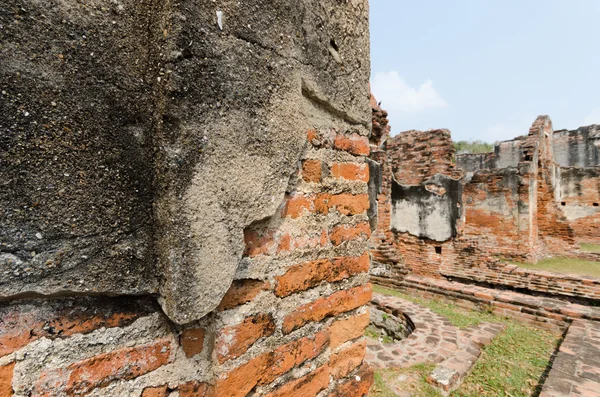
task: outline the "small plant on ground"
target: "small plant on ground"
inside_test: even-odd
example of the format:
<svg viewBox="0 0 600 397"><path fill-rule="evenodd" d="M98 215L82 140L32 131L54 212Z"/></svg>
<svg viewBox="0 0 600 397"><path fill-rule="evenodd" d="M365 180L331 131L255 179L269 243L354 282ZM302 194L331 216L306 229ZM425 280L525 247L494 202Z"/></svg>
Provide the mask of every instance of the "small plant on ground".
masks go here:
<svg viewBox="0 0 600 397"><path fill-rule="evenodd" d="M369 325L365 331L365 336L370 339L380 341L384 343L390 343L394 342L394 339L382 331L372 325Z"/></svg>

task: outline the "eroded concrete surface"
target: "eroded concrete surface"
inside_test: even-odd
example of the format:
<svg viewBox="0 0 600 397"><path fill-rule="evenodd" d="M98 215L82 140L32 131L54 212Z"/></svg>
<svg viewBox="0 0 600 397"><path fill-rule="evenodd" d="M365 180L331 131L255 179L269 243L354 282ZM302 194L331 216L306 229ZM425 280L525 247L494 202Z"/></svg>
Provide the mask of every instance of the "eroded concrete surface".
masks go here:
<svg viewBox="0 0 600 397"><path fill-rule="evenodd" d="M421 238L427 238L438 241L445 241L457 235L457 222L460 218L461 214L463 182L441 174L437 174L420 185L401 185L394 179L392 183L391 195L392 203L391 227L393 231L401 233L406 232Z"/></svg>
<svg viewBox="0 0 600 397"><path fill-rule="evenodd" d="M283 200L290 176L303 152L307 128L354 128L364 135L371 124L368 99L369 49L368 22L368 3L356 0L341 8L335 2L187 1L172 3L150 0L100 1L84 5L74 0L43 2L35 0L6 0L0 6L0 79L1 85L0 116L0 298L8 299L26 295L115 294L160 294L160 302L171 319L181 324L197 319L216 308L231 282L243 251L243 229L254 222L272 216Z"/></svg>

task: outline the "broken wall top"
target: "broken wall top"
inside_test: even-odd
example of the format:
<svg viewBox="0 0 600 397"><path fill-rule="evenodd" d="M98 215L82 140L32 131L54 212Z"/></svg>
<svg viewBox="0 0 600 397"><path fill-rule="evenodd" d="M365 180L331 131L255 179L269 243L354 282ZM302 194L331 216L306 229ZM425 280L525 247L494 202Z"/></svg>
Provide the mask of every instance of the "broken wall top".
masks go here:
<svg viewBox="0 0 600 397"><path fill-rule="evenodd" d="M554 132L554 154L556 163L564 167L591 167L600 166L600 125L590 125L592 126L581 127L575 130L559 130Z"/></svg>

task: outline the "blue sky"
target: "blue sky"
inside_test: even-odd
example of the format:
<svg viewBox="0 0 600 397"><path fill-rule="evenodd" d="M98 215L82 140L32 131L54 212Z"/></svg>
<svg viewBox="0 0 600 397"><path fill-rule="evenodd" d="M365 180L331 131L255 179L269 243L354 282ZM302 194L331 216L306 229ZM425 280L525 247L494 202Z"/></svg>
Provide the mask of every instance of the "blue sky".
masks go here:
<svg viewBox="0 0 600 397"><path fill-rule="evenodd" d="M371 24L371 83L374 94L388 112L393 135L411 129L449 128L454 140L482 140L490 142L509 139L526 133L537 115L546 114L551 117L555 129L571 129L600 122L600 0L378 0L370 0Z"/></svg>

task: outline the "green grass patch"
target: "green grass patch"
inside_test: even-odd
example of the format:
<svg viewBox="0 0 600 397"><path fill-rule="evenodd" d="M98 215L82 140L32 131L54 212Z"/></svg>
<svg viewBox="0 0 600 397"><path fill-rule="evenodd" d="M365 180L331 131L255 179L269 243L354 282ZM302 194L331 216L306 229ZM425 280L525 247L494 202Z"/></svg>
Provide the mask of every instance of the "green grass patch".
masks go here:
<svg viewBox="0 0 600 397"><path fill-rule="evenodd" d="M582 251L594 253L600 253L600 245L596 244L589 244L581 243L580 246Z"/></svg>
<svg viewBox="0 0 600 397"><path fill-rule="evenodd" d="M575 274L597 278L600 278L600 262L581 260L582 259L562 258L548 258L542 260L535 264L531 264L515 262L508 262L523 268L535 270L540 270L561 273Z"/></svg>
<svg viewBox="0 0 600 397"><path fill-rule="evenodd" d="M452 397L505 396L518 397L527 397L534 394L540 378L544 372L559 341L560 337L551 333L533 328L511 321L505 321L507 325L506 330L497 336L490 345L484 347L483 352L470 375L464 381L460 388L451 394Z"/></svg>
<svg viewBox="0 0 600 397"><path fill-rule="evenodd" d="M388 375L386 374L393 371L374 370L374 383L369 394L370 397L397 397L397 395L386 383L384 379L384 375Z"/></svg>
<svg viewBox="0 0 600 397"><path fill-rule="evenodd" d="M465 380L458 390L451 393L451 397L470 397L489 396L524 397L534 395L538 382L545 370L560 339L559 335L527 326L512 319L495 315L484 308L481 312L466 310L445 302L409 296L400 292L374 285L375 292L399 297L421 305L446 318L454 325L461 328L485 322L503 322L507 328L495 338L491 343L483 349L482 354L471 373ZM435 365L422 372L413 368L412 371L420 374L420 381L413 384L417 388L423 388L412 395L419 396L436 396L440 394L426 394L438 391L424 381L434 367ZM383 370L380 378L387 386L393 393L395 377ZM377 397L393 397L395 394L371 394ZM387 371L398 374L396 377L401 376L403 372L395 371Z"/></svg>
<svg viewBox="0 0 600 397"><path fill-rule="evenodd" d="M377 328L372 325L370 325L366 328L365 332L365 336L373 340L380 341L384 343L390 343L394 342L394 339Z"/></svg>
<svg viewBox="0 0 600 397"><path fill-rule="evenodd" d="M455 326L459 328L465 328L473 325L477 325L483 322L500 322L499 317L491 314L487 307L482 307L482 311L471 311L460 308L453 304L435 300L429 300L422 298L411 296L398 291L375 285L373 285L373 291L379 293L398 297L415 303L428 308L434 312L446 318Z"/></svg>

